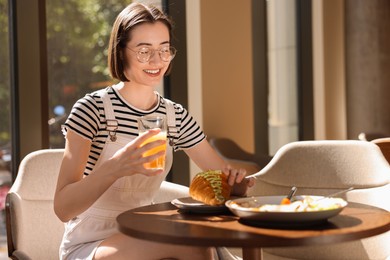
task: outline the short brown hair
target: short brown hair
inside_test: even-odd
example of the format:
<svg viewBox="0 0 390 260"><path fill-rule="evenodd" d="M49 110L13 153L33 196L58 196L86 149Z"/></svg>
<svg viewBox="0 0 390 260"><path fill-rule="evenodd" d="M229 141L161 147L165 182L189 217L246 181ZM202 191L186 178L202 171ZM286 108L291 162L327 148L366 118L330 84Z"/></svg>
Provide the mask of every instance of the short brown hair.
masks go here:
<svg viewBox="0 0 390 260"><path fill-rule="evenodd" d="M132 3L119 13L113 25L110 38L108 50L108 66L112 77L121 81L129 81L124 73L126 62L124 58L124 50L127 44L130 40L131 31L134 27L143 23L154 23L159 21L165 24L169 31L170 40L172 38L173 22L161 10L155 7L139 3ZM170 71L171 63L166 73L166 74Z"/></svg>

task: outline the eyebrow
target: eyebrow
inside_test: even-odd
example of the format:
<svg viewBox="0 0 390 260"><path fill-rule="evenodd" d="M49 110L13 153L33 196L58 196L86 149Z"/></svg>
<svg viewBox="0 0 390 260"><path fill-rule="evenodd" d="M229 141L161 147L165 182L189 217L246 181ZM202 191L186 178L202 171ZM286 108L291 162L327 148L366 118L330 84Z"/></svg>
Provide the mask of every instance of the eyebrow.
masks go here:
<svg viewBox="0 0 390 260"><path fill-rule="evenodd" d="M152 46L152 44L148 43L142 43L142 42L138 44L137 43L136 47L142 46L146 46L144 45L148 46ZM168 41L163 41L165 42L161 42L160 45L167 44L171 43Z"/></svg>

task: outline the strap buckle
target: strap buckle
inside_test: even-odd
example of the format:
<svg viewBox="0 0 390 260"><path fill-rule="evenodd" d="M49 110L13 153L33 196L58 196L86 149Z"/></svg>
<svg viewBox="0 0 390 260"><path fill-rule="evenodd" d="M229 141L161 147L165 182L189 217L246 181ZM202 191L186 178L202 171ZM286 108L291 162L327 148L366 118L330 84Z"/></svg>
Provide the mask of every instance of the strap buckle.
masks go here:
<svg viewBox="0 0 390 260"><path fill-rule="evenodd" d="M175 126L170 126L166 127L168 128L168 134L167 136L169 141L169 145L173 147L175 143L174 138L174 136L178 134L179 132L178 128Z"/></svg>
<svg viewBox="0 0 390 260"><path fill-rule="evenodd" d="M118 121L114 119L106 119L106 129L108 132L111 141L114 142L117 140L116 133L117 128L118 130Z"/></svg>

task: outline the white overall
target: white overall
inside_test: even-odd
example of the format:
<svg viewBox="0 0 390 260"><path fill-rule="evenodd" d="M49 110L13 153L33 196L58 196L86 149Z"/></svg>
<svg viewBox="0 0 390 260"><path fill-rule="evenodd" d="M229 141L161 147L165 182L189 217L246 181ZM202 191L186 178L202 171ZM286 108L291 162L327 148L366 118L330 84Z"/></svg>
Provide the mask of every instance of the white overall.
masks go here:
<svg viewBox="0 0 390 260"><path fill-rule="evenodd" d="M165 172L157 176L147 176L140 174L120 178L87 210L66 224L64 236L60 249L60 258L64 260L73 259L92 259L96 249L101 242L106 238L118 232L116 221L116 217L121 213L129 209L145 205L151 204L154 197L172 165L172 147L167 145ZM95 166L96 167L109 158L117 151L134 138L110 132L107 139L100 156ZM102 97L107 121L116 121L111 103L107 93L104 89ZM170 101L165 99L167 106L168 127L175 121L175 117L173 105Z"/></svg>

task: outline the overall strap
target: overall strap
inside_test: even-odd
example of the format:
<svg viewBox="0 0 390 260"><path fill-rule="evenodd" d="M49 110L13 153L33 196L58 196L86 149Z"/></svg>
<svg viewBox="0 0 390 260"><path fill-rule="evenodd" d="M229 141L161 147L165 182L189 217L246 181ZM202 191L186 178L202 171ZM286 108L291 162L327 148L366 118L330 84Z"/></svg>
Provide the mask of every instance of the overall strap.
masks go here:
<svg viewBox="0 0 390 260"><path fill-rule="evenodd" d="M174 137L175 137L179 134L179 130L180 130L176 125L176 118L174 105L172 101L168 99L164 98L166 104L167 114L167 125L168 133L169 145L173 147L174 143L175 145Z"/></svg>
<svg viewBox="0 0 390 260"><path fill-rule="evenodd" d="M110 88L108 88L101 91L102 95L101 95L103 102L105 114L106 130L108 131L111 142L115 142L117 138L116 135L116 131L118 128L118 122L115 117L111 101L109 95L107 91Z"/></svg>

